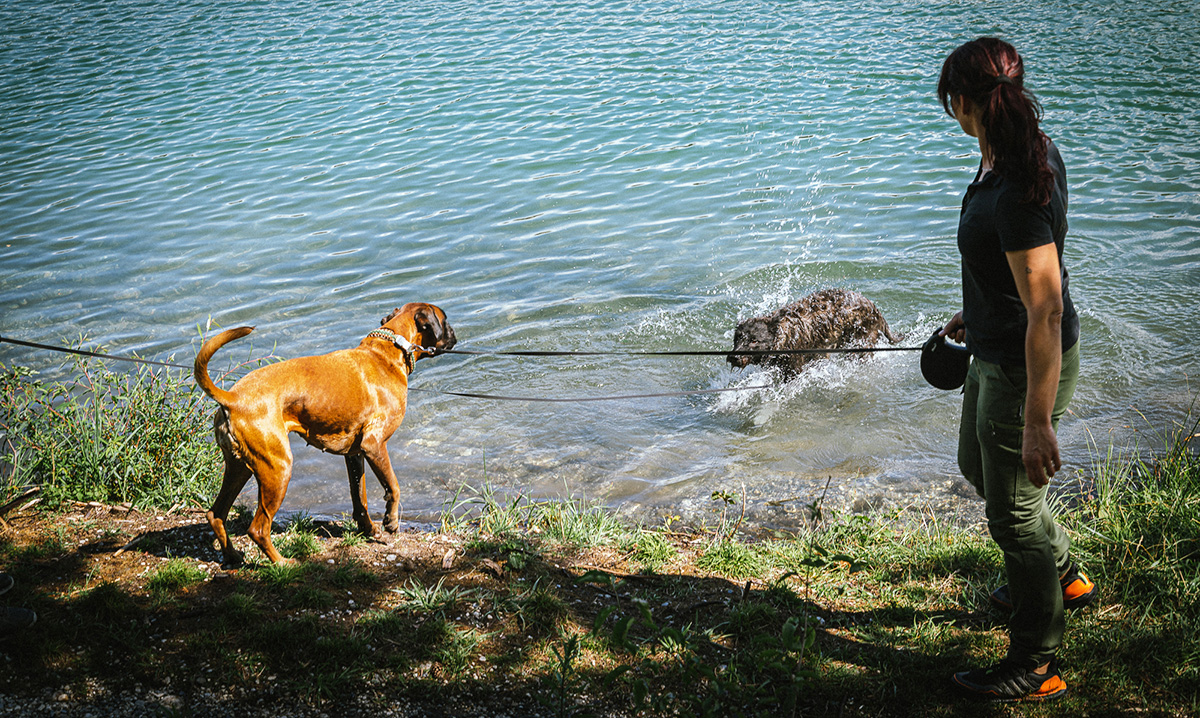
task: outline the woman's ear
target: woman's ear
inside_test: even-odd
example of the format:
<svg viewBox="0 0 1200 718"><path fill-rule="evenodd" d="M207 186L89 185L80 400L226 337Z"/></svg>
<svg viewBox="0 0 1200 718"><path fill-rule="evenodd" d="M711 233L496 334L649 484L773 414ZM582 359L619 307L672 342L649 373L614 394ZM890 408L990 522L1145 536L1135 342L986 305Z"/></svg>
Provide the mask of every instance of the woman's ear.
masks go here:
<svg viewBox="0 0 1200 718"><path fill-rule="evenodd" d="M964 95L952 95L950 99L950 104L953 115L957 118L966 113L969 102Z"/></svg>

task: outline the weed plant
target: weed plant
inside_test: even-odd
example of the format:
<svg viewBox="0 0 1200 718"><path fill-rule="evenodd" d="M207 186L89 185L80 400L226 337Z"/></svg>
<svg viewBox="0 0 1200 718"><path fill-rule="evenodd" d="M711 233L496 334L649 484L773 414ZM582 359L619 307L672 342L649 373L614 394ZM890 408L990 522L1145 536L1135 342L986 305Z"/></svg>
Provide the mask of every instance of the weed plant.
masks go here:
<svg viewBox="0 0 1200 718"><path fill-rule="evenodd" d="M69 380L43 383L28 368L0 366L0 435L6 474L0 481L4 495L13 495L28 485L40 485L42 498L50 508L68 501L94 501L115 504L128 503L140 508L193 504L212 498L220 472L220 455L210 441L212 405L198 389L189 385L190 375L178 369L142 366L131 373L119 373L93 358L78 358Z"/></svg>
<svg viewBox="0 0 1200 718"><path fill-rule="evenodd" d="M213 404L192 382L191 373L184 369L143 364L127 372L114 371L107 360L76 355L60 371L67 379L44 382L29 367L0 365L0 504L35 485L45 506L54 509L70 501L128 504L141 509L203 504L214 497L222 473L221 456L211 440ZM231 364L218 379L276 358L269 356Z"/></svg>
<svg viewBox="0 0 1200 718"><path fill-rule="evenodd" d="M412 580L403 586L393 590L401 597L404 606L410 610L426 614L445 616L454 611L457 606L472 596L472 590L454 586L448 587L444 585L444 579L440 579L434 586L425 586Z"/></svg>
<svg viewBox="0 0 1200 718"><path fill-rule="evenodd" d="M590 548L613 543L628 533L628 529L603 505L574 497L561 500L529 500L519 495L503 501L494 488L486 483L480 490L463 484L443 510L441 525L445 533L470 534L500 540L531 534L556 545L578 548Z"/></svg>
<svg viewBox="0 0 1200 718"><path fill-rule="evenodd" d="M567 604L555 591L544 586L539 581L529 590L517 596L511 603L512 607L524 630L544 634L559 631L570 618L570 610Z"/></svg>
<svg viewBox="0 0 1200 718"><path fill-rule="evenodd" d="M759 547L742 543L734 539L725 539L714 542L697 560L697 567L716 574L732 578L743 578L761 576L770 565L769 559Z"/></svg>
<svg viewBox="0 0 1200 718"><path fill-rule="evenodd" d="M529 525L532 530L540 532L548 540L559 545L578 548L588 548L611 544L628 531L605 506L578 498L564 500L534 502L531 507Z"/></svg>
<svg viewBox="0 0 1200 718"><path fill-rule="evenodd" d="M643 572L650 573L658 571L675 559L679 552L677 548L660 532L644 530L638 530L625 541L621 548L630 554L630 558L640 566Z"/></svg>
<svg viewBox="0 0 1200 718"><path fill-rule="evenodd" d="M310 516L304 513L299 513L290 520L284 533L274 540L275 546L283 557L299 560L304 560L318 553L322 547L316 536L314 520Z"/></svg>
<svg viewBox="0 0 1200 718"><path fill-rule="evenodd" d="M204 581L207 577L207 573L193 564L179 559L172 559L151 574L147 581L147 589L154 593L173 593Z"/></svg>

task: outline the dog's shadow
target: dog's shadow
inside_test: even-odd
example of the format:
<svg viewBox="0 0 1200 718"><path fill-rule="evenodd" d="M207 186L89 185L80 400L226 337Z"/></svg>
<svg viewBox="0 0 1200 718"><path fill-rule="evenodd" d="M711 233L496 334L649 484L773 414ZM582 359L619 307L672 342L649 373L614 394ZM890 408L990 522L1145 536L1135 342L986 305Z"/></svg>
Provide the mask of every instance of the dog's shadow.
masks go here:
<svg viewBox="0 0 1200 718"><path fill-rule="evenodd" d="M134 551L166 559L177 558L187 558L203 562L222 563L222 557L211 528L202 515L191 523L175 525L156 530L152 525L138 533L126 542L110 540L88 544L80 549L84 553L105 553L116 554ZM354 528L337 521L312 519L306 528L321 539L338 540L358 532ZM245 537L254 512L240 511L234 513L226 523L226 528L231 538ZM286 532L289 525L287 521L275 521L272 526L272 534L277 537ZM255 546L246 546L246 551L258 551Z"/></svg>
<svg viewBox="0 0 1200 718"><path fill-rule="evenodd" d="M205 562L219 562L220 557L211 528L203 517L199 517L194 522L155 529L152 525L139 532L122 545L94 545L90 548L95 552L109 552L117 555L127 552L136 552L165 559L178 558L187 558ZM250 516L240 519L241 525L231 522L235 527L230 532L239 531L244 534L249 525Z"/></svg>

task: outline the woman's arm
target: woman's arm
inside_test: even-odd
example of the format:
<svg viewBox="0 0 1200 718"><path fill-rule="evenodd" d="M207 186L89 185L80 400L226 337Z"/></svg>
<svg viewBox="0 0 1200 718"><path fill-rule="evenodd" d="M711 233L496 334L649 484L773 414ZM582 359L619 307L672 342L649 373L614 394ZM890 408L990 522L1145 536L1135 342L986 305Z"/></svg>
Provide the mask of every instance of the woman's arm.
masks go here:
<svg viewBox="0 0 1200 718"><path fill-rule="evenodd" d="M1025 346L1027 377L1027 392L1024 417L1023 460L1030 480L1036 487L1044 486L1061 466L1058 442L1051 420L1060 377L1062 353L1061 323L1063 314L1061 275L1056 246L1051 243L1030 249L1010 252L1006 255L1028 318Z"/></svg>

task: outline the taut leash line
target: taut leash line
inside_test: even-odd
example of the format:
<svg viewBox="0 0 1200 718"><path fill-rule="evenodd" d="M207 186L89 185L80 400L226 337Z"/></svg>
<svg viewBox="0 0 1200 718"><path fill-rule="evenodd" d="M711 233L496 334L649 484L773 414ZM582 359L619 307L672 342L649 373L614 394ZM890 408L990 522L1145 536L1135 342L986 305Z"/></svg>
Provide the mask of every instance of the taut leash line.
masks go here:
<svg viewBox="0 0 1200 718"><path fill-rule="evenodd" d="M579 403L672 397L717 393L761 390L771 388L767 386L686 391L597 397L564 398L518 397L465 392L456 392L410 387L408 391L437 394L466 398L507 401L550 403ZM191 366L132 357L128 357L31 342L0 336L0 343L7 343L32 348L97 358L116 360L190 370ZM576 354L571 352L549 353L549 355L570 356ZM535 356L539 355L525 352L514 354L520 356ZM474 352L451 352L455 353L476 353Z"/></svg>
<svg viewBox="0 0 1200 718"><path fill-rule="evenodd" d="M14 339L10 337L0 336L0 343L9 343L26 347L84 356L160 366L183 369L192 370L192 366L133 357L128 357L78 349L74 349Z"/></svg>
<svg viewBox="0 0 1200 718"><path fill-rule="evenodd" d="M534 397L520 397L447 391L409 387L409 391L432 393L458 397L493 400L521 402L560 403L585 403L653 398L677 397L730 392L757 391L770 389L774 387L768 385L737 388L723 388L703 390L606 396L596 397L576 397L556 398Z"/></svg>
<svg viewBox="0 0 1200 718"><path fill-rule="evenodd" d="M821 348L797 349L743 350L627 350L594 351L520 350L511 351L489 350L429 350L435 354L456 354L478 356L551 357L592 356L757 356L769 356L815 354L859 353L920 351L924 348L920 346L892 347L894 346L881 347Z"/></svg>
<svg viewBox="0 0 1200 718"><path fill-rule="evenodd" d="M729 351L725 350L653 350L581 351L533 350L500 351L496 350L437 350L415 347L433 355L452 354L476 356L545 357L608 356L640 357L703 356L770 356L775 355L861 353L911 351L922 351L925 347L896 347ZM412 391L475 399L547 403L581 403L690 396L709 394L768 390L772 386L758 386L592 397L558 398L509 396L467 392L458 392L408 387ZM189 370L194 368L188 365L61 347L15 339L0 335L0 342L61 353Z"/></svg>

